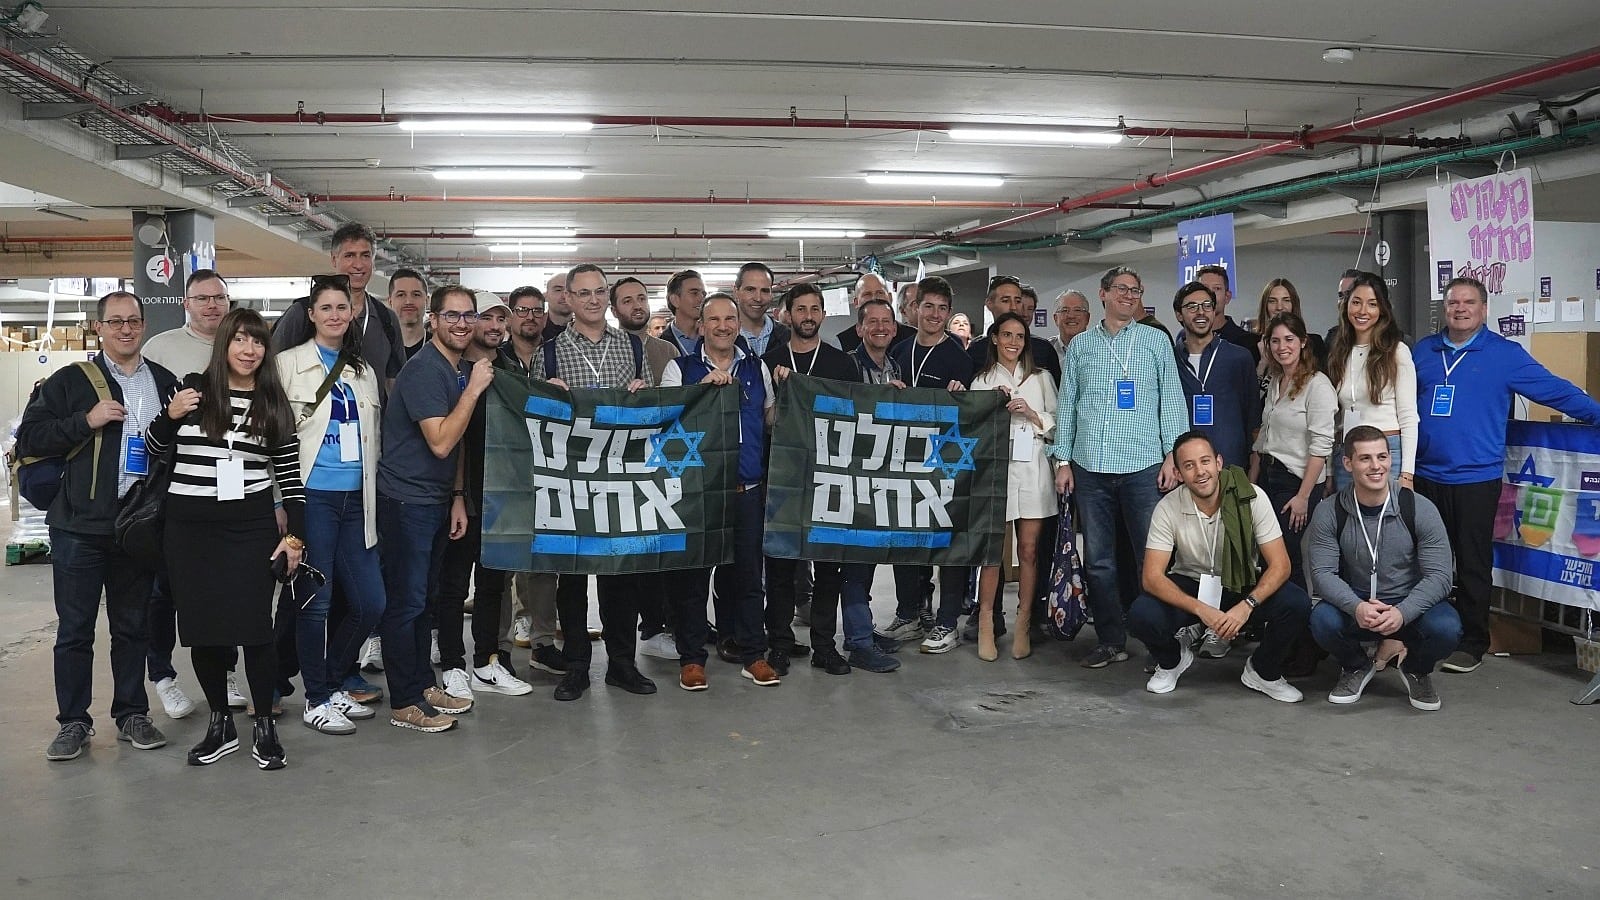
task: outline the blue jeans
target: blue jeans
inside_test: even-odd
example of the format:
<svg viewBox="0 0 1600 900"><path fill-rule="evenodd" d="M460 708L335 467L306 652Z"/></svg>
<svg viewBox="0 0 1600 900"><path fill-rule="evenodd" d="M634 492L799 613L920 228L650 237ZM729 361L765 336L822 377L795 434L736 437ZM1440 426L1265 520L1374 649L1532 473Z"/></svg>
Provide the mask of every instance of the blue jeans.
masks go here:
<svg viewBox="0 0 1600 900"><path fill-rule="evenodd" d="M1261 642L1250 658L1252 667L1264 680L1271 681L1280 677L1283 665L1295 642L1306 630L1312 602L1304 591L1291 581L1284 584L1252 612L1250 619L1263 622ZM1141 593L1128 612L1128 628L1150 651L1159 666L1170 669L1178 665L1181 651L1175 635L1178 629L1200 622L1199 618L1146 593ZM1198 580L1175 574L1168 577L1190 596L1198 595ZM1244 600L1242 595L1232 591L1224 591L1220 607L1226 611Z"/></svg>
<svg viewBox="0 0 1600 900"><path fill-rule="evenodd" d="M840 613L844 635L844 649L849 650L870 648L874 643L874 627L870 605L870 591L876 564L843 564L842 569L842 582L840 592ZM817 615L813 607L813 616Z"/></svg>
<svg viewBox="0 0 1600 900"><path fill-rule="evenodd" d="M1095 473L1073 463L1074 492L1085 549L1087 599L1093 618L1098 644L1120 648L1126 645L1127 631L1124 621L1124 603L1132 603L1133 597L1121 598L1119 590L1119 563L1117 557L1117 534L1122 531L1130 541L1134 559L1133 581L1137 585L1152 513L1161 496L1157 483L1160 464L1126 474Z"/></svg>
<svg viewBox="0 0 1600 900"><path fill-rule="evenodd" d="M955 628L966 598L974 568L969 566L939 566L938 602L934 611L936 624ZM893 566L896 585L897 606L896 615L901 618L918 619L924 608L923 603L933 576L933 566L903 564Z"/></svg>
<svg viewBox="0 0 1600 900"><path fill-rule="evenodd" d="M1336 442L1329 462L1333 469L1336 491L1342 491L1353 486L1353 478L1343 463L1343 443ZM1390 481L1396 484L1402 472L1401 439L1399 435L1388 435L1387 439L1390 458Z"/></svg>
<svg viewBox="0 0 1600 900"><path fill-rule="evenodd" d="M147 617L153 574L139 567L122 551L111 535L78 534L58 527L50 527L54 601L59 621L54 648L54 678L58 707L57 723L94 724L88 710L92 701L94 642L102 590L104 594L108 621L113 688L111 716L119 725L130 714L148 714L149 708L143 678L148 648Z"/></svg>
<svg viewBox="0 0 1600 900"><path fill-rule="evenodd" d="M398 709L421 704L424 690L435 685L430 659L431 621L427 614L427 600L437 577L448 537L449 503L408 503L379 495L377 523L386 603L379 626L391 708Z"/></svg>
<svg viewBox="0 0 1600 900"><path fill-rule="evenodd" d="M342 675L351 668L365 638L377 627L385 607L385 592L377 547L365 547L364 508L361 491L327 491L306 489L305 525L308 563L326 575L328 580L299 610L295 626L299 661L308 705L315 706L327 701L332 692L340 689ZM331 597L337 582L349 610L330 634L328 624Z"/></svg>
<svg viewBox="0 0 1600 900"><path fill-rule="evenodd" d="M1448 603L1441 601L1388 637L1402 641L1408 650L1400 669L1411 674L1431 674L1438 663L1456 650L1462 635L1462 624L1456 609ZM1313 610L1310 619L1310 630L1317 643L1329 652L1347 672L1365 668L1369 661L1361 643L1385 640L1386 636L1360 628L1352 617L1332 604L1323 601Z"/></svg>

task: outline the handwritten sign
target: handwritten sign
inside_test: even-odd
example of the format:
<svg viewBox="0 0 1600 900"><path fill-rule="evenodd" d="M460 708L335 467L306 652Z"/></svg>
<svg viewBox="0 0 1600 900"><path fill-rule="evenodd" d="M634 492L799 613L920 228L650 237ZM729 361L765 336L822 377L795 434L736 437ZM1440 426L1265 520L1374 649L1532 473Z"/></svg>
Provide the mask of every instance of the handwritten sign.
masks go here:
<svg viewBox="0 0 1600 900"><path fill-rule="evenodd" d="M1448 268L1451 277L1472 277L1484 283L1491 296L1514 291L1531 291L1539 285L1539 275L1535 269L1534 211L1530 170L1522 169L1469 180L1456 181L1430 189L1427 193L1430 253L1440 279Z"/></svg>

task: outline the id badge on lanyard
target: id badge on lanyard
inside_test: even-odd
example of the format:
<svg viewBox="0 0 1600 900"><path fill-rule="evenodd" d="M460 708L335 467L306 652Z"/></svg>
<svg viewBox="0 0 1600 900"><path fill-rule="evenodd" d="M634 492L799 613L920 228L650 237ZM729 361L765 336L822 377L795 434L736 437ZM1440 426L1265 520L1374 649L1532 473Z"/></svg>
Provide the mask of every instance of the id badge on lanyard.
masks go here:
<svg viewBox="0 0 1600 900"><path fill-rule="evenodd" d="M128 474L139 476L147 476L149 471L149 459L145 436L140 433L132 433L125 436L124 463L124 471Z"/></svg>
<svg viewBox="0 0 1600 900"><path fill-rule="evenodd" d="M1192 424L1197 427L1213 425L1213 395L1207 394L1198 394L1193 397L1193 419Z"/></svg>

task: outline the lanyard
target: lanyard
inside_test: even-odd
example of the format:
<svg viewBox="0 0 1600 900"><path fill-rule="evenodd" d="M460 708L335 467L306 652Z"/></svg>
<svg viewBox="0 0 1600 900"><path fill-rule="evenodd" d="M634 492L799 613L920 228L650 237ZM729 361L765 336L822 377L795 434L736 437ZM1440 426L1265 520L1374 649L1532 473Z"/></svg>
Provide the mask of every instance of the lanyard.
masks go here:
<svg viewBox="0 0 1600 900"><path fill-rule="evenodd" d="M1219 506L1212 525L1212 533L1209 572L1214 575L1217 571L1216 562L1221 529L1221 510ZM1192 493L1190 495L1191 503L1197 517L1201 521L1202 533L1204 533L1204 516L1200 511Z"/></svg>
<svg viewBox="0 0 1600 900"><path fill-rule="evenodd" d="M1130 376L1131 364L1131 359L1136 347L1136 342L1130 341L1130 346L1125 359L1119 362L1116 357L1114 347L1116 339L1129 330L1127 325L1114 337L1107 340L1103 324L1099 335L1112 361L1120 366L1123 380L1128 380Z"/></svg>
<svg viewBox="0 0 1600 900"><path fill-rule="evenodd" d="M924 355L920 367L916 362L916 345L914 341L910 353L913 364L913 379L912 386L919 386L922 374L934 350L940 346L949 339L949 335L945 334L938 343L928 348Z"/></svg>
<svg viewBox="0 0 1600 900"><path fill-rule="evenodd" d="M605 344L599 360L599 366L590 358L588 349L578 343L578 337L573 337L574 346L578 348L580 357L590 369L594 377L594 382L597 386L602 383L601 367L608 365L611 348L611 344Z"/></svg>
<svg viewBox="0 0 1600 900"><path fill-rule="evenodd" d="M1215 363L1216 357L1216 353L1215 338L1212 342L1206 349L1212 353L1206 367L1203 375L1197 371L1194 373L1199 383L1201 393L1205 393L1205 387ZM1206 351L1201 351L1203 356Z"/></svg>
<svg viewBox="0 0 1600 900"><path fill-rule="evenodd" d="M1375 579L1378 564L1376 552L1381 543L1381 534L1385 516L1392 494L1392 490L1386 497L1383 505L1380 510L1376 535L1369 538L1364 523L1364 516L1358 516L1362 536L1368 547L1372 562L1372 574Z"/></svg>
<svg viewBox="0 0 1600 900"><path fill-rule="evenodd" d="M809 376L814 369L820 354L820 344L817 349L813 350L809 366L806 370L799 373ZM791 362L791 369L800 372L797 362L795 354L791 346L788 350Z"/></svg>
<svg viewBox="0 0 1600 900"><path fill-rule="evenodd" d="M1453 363L1449 361L1448 356L1444 350L1441 350L1441 358L1444 370L1444 383L1449 385L1449 379L1453 372L1465 358L1466 354L1466 348L1458 349L1456 358Z"/></svg>
<svg viewBox="0 0 1600 900"><path fill-rule="evenodd" d="M233 448L236 432L231 426L225 433L225 436L230 460L234 457L234 452ZM245 428L253 401L253 396L246 404L239 420L239 428Z"/></svg>

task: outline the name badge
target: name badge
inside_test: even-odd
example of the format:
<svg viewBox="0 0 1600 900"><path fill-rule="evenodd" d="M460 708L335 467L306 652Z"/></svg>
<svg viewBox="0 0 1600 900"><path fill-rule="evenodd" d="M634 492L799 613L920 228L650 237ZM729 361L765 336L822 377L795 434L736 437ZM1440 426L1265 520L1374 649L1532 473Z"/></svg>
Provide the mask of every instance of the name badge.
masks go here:
<svg viewBox="0 0 1600 900"><path fill-rule="evenodd" d="M1193 416L1192 425L1197 426L1213 426L1213 395L1207 394L1198 394L1193 397Z"/></svg>
<svg viewBox="0 0 1600 900"><path fill-rule="evenodd" d="M1116 382L1116 405L1118 410L1135 410L1135 384L1133 380L1125 379Z"/></svg>
<svg viewBox="0 0 1600 900"><path fill-rule="evenodd" d="M360 460L360 435L358 422L339 422L338 436L340 447L340 462L355 462Z"/></svg>
<svg viewBox="0 0 1600 900"><path fill-rule="evenodd" d="M1215 574L1202 574L1199 580L1199 588L1197 598L1201 603L1216 609L1220 609L1221 605L1223 589L1220 576Z"/></svg>
<svg viewBox="0 0 1600 900"><path fill-rule="evenodd" d="M1368 599L1373 601L1377 600L1377 574L1374 570L1370 575L1369 584L1369 595Z"/></svg>
<svg viewBox="0 0 1600 900"><path fill-rule="evenodd" d="M1012 426L1012 446L1011 461L1028 462L1034 460L1036 439L1032 426L1026 423L1021 423Z"/></svg>
<svg viewBox="0 0 1600 900"><path fill-rule="evenodd" d="M124 469L126 473L138 476L144 476L148 474L148 452L145 437L141 434L128 434L125 441Z"/></svg>
<svg viewBox="0 0 1600 900"><path fill-rule="evenodd" d="M244 499L244 463L243 459L227 458L218 460L216 464L216 476L218 497L219 501L240 500Z"/></svg>
<svg viewBox="0 0 1600 900"><path fill-rule="evenodd" d="M1435 385L1432 400L1431 415L1435 417L1450 417L1453 409L1453 398L1455 386L1447 384Z"/></svg>
<svg viewBox="0 0 1600 900"><path fill-rule="evenodd" d="M458 374L457 378L458 390L464 392L465 389L468 383L468 379L466 374Z"/></svg>

